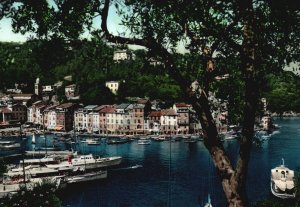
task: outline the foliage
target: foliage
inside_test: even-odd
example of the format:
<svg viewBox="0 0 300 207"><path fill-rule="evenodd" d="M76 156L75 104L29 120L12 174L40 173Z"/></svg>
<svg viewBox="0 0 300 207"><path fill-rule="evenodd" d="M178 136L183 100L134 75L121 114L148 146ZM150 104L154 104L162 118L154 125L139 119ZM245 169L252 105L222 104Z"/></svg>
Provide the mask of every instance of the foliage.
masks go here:
<svg viewBox="0 0 300 207"><path fill-rule="evenodd" d="M208 0L196 1L181 0L177 1L128 0L80 1L53 1L56 9L44 0L38 3L23 0L18 7L12 7L11 14L14 29L21 32L32 31L40 38L52 38L58 36L69 40L77 38L88 28L90 32L98 37L102 36L110 42L118 45L127 44L133 44L146 47L151 56L162 61L166 73L161 74L165 78L175 82L174 87L166 87L163 83L159 85L162 94L168 94L176 90L176 84L185 96L192 104L200 120L204 134L204 144L209 151L220 176L222 184L229 206L246 206L243 194L245 189L247 168L251 150L255 115L258 107L259 93L265 81L266 74L274 73L280 71L285 64L299 60L299 46L300 21L299 8L292 6L291 1L276 3L267 0L259 1L252 0L236 1L212 1ZM217 87L222 87L222 84L212 84L215 76L222 75L223 70L229 72L233 85L228 88L227 94L231 93L239 98L230 100L232 108L243 113L243 130L240 147L239 157L236 165L231 163L217 135L217 130L211 114L207 99L208 90ZM107 27L108 9L114 6L121 17L121 24L127 29L124 33L112 34ZM149 80L139 75L139 67L132 67L128 82L143 90L144 82ZM88 83L98 84L103 76L94 78L94 73L85 74L86 68L83 68L83 73L79 72L78 78L86 77ZM125 78L126 73L122 69L117 72L112 68L109 72L111 77ZM183 45L189 54L181 59L177 48ZM92 23L98 15L101 19L101 27L91 27ZM216 92L226 98L225 90L220 89ZM197 81L198 85L195 90L191 90L191 84ZM214 61L219 61L221 67L217 68ZM236 87L240 87L242 91L235 91ZM83 65L91 70L90 65ZM86 84L82 78L81 85ZM241 103L243 110L237 106ZM123 93L126 95L127 90L123 89ZM169 98L176 98L172 94ZM84 62L84 58L78 61ZM229 80L226 84L232 84Z"/></svg>
<svg viewBox="0 0 300 207"><path fill-rule="evenodd" d="M299 98L300 90L300 78L296 76L291 72L282 72L277 75L275 75L271 74L267 76L267 80L268 85L265 90L264 94L267 99L268 104L268 108L271 112L275 112L279 114L281 114L286 111L291 111L300 112L300 96Z"/></svg>
<svg viewBox="0 0 300 207"><path fill-rule="evenodd" d="M24 207L38 207L42 206L49 207L57 207L61 206L61 202L57 195L56 194L55 186L54 185L47 182L44 182L40 184L35 184L37 185L33 188L34 189L28 190L24 187L21 188L17 193L12 195L13 196L8 196L0 200L0 202L1 206L6 207L20 206L21 205Z"/></svg>

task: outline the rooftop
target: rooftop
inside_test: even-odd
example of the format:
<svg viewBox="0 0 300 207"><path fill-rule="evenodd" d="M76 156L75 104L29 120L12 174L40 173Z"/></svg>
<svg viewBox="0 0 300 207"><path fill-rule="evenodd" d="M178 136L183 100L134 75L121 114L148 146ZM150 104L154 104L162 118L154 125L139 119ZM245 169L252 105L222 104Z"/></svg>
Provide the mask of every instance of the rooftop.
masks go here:
<svg viewBox="0 0 300 207"><path fill-rule="evenodd" d="M62 104L56 107L59 109L63 109L72 107L74 104L72 103L66 103Z"/></svg>

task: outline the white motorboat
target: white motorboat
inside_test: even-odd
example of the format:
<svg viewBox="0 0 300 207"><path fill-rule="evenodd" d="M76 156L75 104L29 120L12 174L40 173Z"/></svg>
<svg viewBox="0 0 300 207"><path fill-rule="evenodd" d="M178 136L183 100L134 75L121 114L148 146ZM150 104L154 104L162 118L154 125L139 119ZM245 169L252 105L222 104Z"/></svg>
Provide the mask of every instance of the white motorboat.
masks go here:
<svg viewBox="0 0 300 207"><path fill-rule="evenodd" d="M20 166L16 168L12 168L11 171L14 172L23 172L23 170L27 170L31 168L33 166L29 165L23 168L22 166Z"/></svg>
<svg viewBox="0 0 300 207"><path fill-rule="evenodd" d="M271 170L271 191L274 196L284 199L289 198L294 198L295 196L294 174L294 172L295 171L291 170L284 165L284 159L282 159L282 165L279 166L272 169Z"/></svg>
<svg viewBox="0 0 300 207"><path fill-rule="evenodd" d="M102 158L94 158L92 154L88 154L90 155L82 155L74 158L70 158L68 159L70 160L61 162L58 164L53 164L45 165L49 168L55 169L70 168L78 167L86 169L93 169L107 167L117 165L121 163L122 159L122 157L118 156Z"/></svg>
<svg viewBox="0 0 300 207"><path fill-rule="evenodd" d="M24 164L43 164L58 163L58 162L61 158L61 156L55 155L48 155L50 156L46 156L42 158L28 159L20 160L20 164L23 164L24 161Z"/></svg>
<svg viewBox="0 0 300 207"><path fill-rule="evenodd" d="M95 172L87 173L82 174L73 176L67 176L66 179L65 179L68 184L72 183L76 183L90 181L103 179L107 178L107 172L106 170L104 171L99 171Z"/></svg>
<svg viewBox="0 0 300 207"><path fill-rule="evenodd" d="M86 139L86 143L89 145L100 145L101 144L99 140L95 139Z"/></svg>
<svg viewBox="0 0 300 207"><path fill-rule="evenodd" d="M21 144L19 143L11 143L9 144L0 144L0 149L3 150L9 150L20 149L21 148Z"/></svg>
<svg viewBox="0 0 300 207"><path fill-rule="evenodd" d="M151 140L147 139L143 138L145 139L142 138L138 140L138 144L141 145L146 145L151 144Z"/></svg>

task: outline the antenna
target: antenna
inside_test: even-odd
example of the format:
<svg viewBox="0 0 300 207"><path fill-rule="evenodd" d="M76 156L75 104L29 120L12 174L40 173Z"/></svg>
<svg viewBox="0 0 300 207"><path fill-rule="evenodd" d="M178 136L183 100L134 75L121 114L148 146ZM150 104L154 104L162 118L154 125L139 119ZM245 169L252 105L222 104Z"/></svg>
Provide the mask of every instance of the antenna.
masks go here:
<svg viewBox="0 0 300 207"><path fill-rule="evenodd" d="M284 166L284 158L282 158L282 166Z"/></svg>

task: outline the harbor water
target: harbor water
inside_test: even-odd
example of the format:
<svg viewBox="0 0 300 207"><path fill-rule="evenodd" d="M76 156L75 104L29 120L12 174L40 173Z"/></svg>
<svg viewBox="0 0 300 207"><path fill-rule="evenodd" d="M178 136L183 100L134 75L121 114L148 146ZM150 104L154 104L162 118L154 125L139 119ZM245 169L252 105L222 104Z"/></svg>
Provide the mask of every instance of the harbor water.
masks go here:
<svg viewBox="0 0 300 207"><path fill-rule="evenodd" d="M211 159L202 141L194 143L174 142L156 142L152 141L150 145L140 145L135 141L123 144L115 145L107 145L104 141L99 145L88 145L84 143L77 144L77 150L84 154L92 153L96 155L105 156L123 156L123 161L120 165L112 169L108 169L108 177L106 180L81 184L76 184L68 186L64 191L63 196L63 206L89 207L92 206L115 207L160 207L165 206L180 207L184 206L189 207L203 206L207 200L208 194L210 194L213 207L219 207L226 206L226 202L219 178L217 175ZM275 123L281 127L278 130L274 131L270 139L263 142L261 146L253 146L249 165L249 169L247 179L247 193L249 201L253 203L258 200L271 196L270 187L270 169L281 164L281 159L284 158L286 166L293 170L299 170L300 164L300 118L291 118L275 119ZM238 140L229 140L224 142L224 146L227 151L232 163L236 162L239 146ZM53 144L53 140L47 137L47 146L50 147L54 144L63 149L70 149L70 145L58 141ZM44 139L37 137L37 141L36 145L43 146ZM27 149L32 149L29 138L27 141Z"/></svg>

